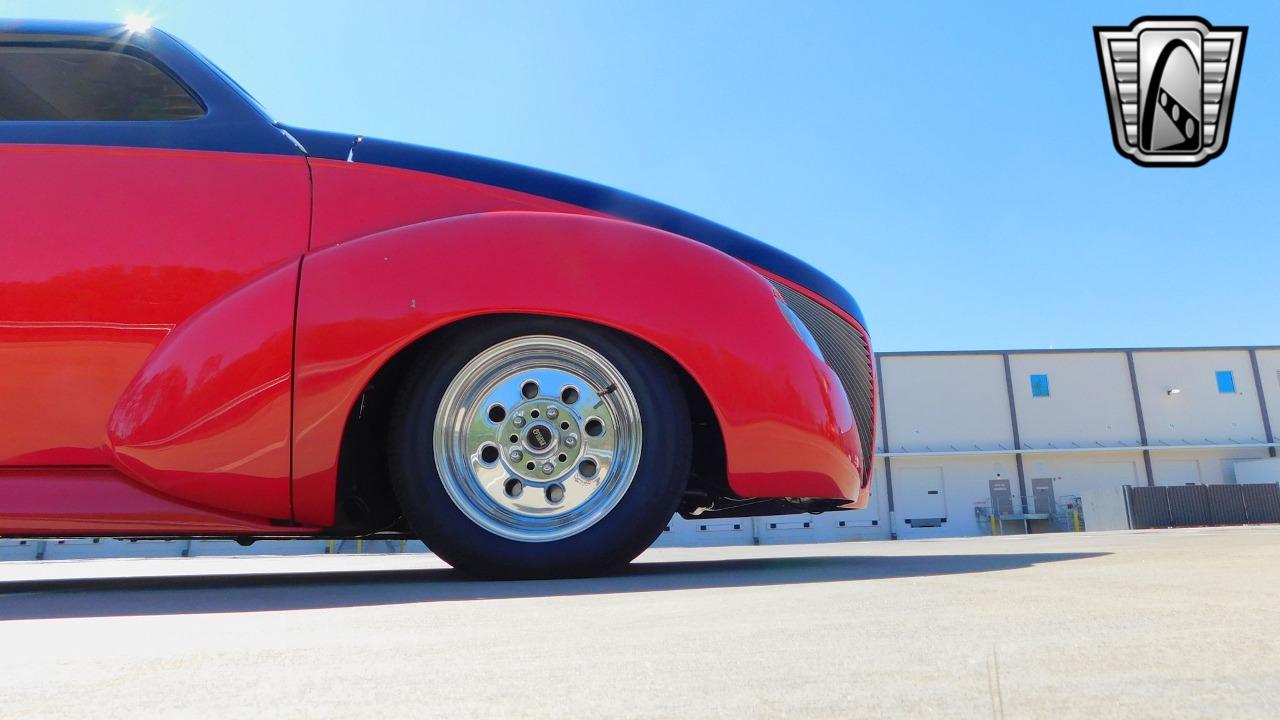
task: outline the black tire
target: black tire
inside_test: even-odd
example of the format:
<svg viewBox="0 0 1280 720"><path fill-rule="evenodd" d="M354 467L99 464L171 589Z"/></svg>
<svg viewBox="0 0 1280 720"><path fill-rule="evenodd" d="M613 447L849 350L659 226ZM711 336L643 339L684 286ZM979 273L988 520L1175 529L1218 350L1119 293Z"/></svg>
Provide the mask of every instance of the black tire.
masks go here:
<svg viewBox="0 0 1280 720"><path fill-rule="evenodd" d="M558 318L522 317L472 322L435 342L408 373L394 408L389 435L389 463L394 490L411 528L436 554L457 569L471 575L490 578L584 577L606 573L630 562L657 538L676 510L688 480L691 452L691 428L687 404L678 377L667 359L644 344L611 329ZM550 335L582 343L604 357L620 372L635 397L643 426L639 460L632 482L621 499L600 521L569 537L543 542L522 542L490 532L463 513L445 489L436 465L432 439L437 410L449 385L468 362L497 343L529 335Z"/></svg>

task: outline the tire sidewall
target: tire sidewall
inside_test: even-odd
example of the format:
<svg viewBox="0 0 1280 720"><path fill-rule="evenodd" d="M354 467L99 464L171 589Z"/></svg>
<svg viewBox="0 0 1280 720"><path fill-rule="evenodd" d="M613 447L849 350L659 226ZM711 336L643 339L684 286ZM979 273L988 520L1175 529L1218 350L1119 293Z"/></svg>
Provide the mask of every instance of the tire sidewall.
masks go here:
<svg viewBox="0 0 1280 720"><path fill-rule="evenodd" d="M435 352L429 351L409 375L407 391L400 394L389 438L392 481L403 511L413 529L435 553L458 569L482 576L514 577L583 576L601 573L630 561L652 543L675 512L687 481L690 455L690 422L680 383L665 358L639 342L607 328L557 318L506 318L485 320L448 337ZM477 355L500 342L527 335L552 335L582 343L604 356L623 375L635 398L642 428L639 460L632 481L617 505L595 524L567 538L543 542L525 542L496 535L467 518L447 492L436 467L432 441L439 402L460 370Z"/></svg>

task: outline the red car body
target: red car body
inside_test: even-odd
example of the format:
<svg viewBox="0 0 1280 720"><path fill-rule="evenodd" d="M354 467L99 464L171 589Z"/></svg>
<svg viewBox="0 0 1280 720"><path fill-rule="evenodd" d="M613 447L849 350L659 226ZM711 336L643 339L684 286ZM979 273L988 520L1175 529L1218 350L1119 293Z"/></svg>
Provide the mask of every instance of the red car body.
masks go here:
<svg viewBox="0 0 1280 720"><path fill-rule="evenodd" d="M0 536L350 536L397 528L372 452L378 447L356 428L371 390L395 385L398 359L452 324L488 315L549 315L604 325L641 340L670 358L700 397L707 431L694 450L703 474L685 510L732 514L780 513L866 506L869 487L875 393L864 323L852 299L825 276L769 247L692 216L588 183L453 153L273 125L253 101L204 59L161 31L133 34L114 26L65 23L0 23L0 44L47 43L79 47L121 43L180 80L206 108L200 119L165 122L30 122L0 118L0 399ZM557 292L529 291L528 269ZM782 311L787 305L803 320L810 339Z"/></svg>

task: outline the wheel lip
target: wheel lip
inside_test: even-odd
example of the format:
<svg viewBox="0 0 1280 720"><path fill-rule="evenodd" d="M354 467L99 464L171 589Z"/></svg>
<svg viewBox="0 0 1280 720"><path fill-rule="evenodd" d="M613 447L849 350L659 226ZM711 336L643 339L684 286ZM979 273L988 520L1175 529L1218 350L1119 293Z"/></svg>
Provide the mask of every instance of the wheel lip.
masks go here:
<svg viewBox="0 0 1280 720"><path fill-rule="evenodd" d="M446 388L435 413L432 434L434 463L442 486L462 514L483 529L506 539L534 543L558 541L584 532L608 515L622 500L630 488L638 471L643 442L642 419L636 396L620 370L600 352L580 342L562 336L539 334L510 338L488 347L459 369ZM556 363L551 369L575 376L575 383L598 394L597 384L588 377L595 374L605 380L599 387L614 386L615 390L599 396L615 418L614 427L618 435L606 476L588 498L565 513L540 517L510 511L487 496L478 478L463 469L470 467L471 457L465 452L467 416L476 413L477 407L457 404L470 388L481 413L488 413L487 390L523 373L547 368L543 365L523 365L520 357L550 352ZM580 453L569 474L547 479L547 485L558 483L562 486L578 472L577 466L586 453ZM499 466L507 461L500 451ZM473 390L476 383L481 382L480 391ZM458 453L459 442L465 450ZM506 373L497 372L507 366Z"/></svg>

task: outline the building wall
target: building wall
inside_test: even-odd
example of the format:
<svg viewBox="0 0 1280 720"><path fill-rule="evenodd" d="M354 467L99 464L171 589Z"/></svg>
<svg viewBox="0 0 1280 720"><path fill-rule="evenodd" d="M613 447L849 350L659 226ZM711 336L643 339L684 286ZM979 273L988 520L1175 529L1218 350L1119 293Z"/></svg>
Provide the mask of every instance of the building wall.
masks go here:
<svg viewBox="0 0 1280 720"><path fill-rule="evenodd" d="M1245 442L1262 443L1265 439L1261 412L1248 351L1137 352L1133 354L1148 437L1151 444L1199 444ZM1215 374L1218 370L1231 372L1236 392L1226 393L1219 392Z"/></svg>
<svg viewBox="0 0 1280 720"><path fill-rule="evenodd" d="M880 432L891 450L920 451L1001 447L1013 449L1013 433L1006 393L1002 356L996 355L949 355L944 362L933 356L881 356L881 373L882 397L890 399L884 405L886 420Z"/></svg>
<svg viewBox="0 0 1280 720"><path fill-rule="evenodd" d="M1194 450L1162 450L1153 452L1152 462L1155 485L1205 484L1232 484L1236 483L1235 466L1237 462L1266 458L1268 454L1267 449L1198 449Z"/></svg>
<svg viewBox="0 0 1280 720"><path fill-rule="evenodd" d="M1127 360L1124 353L1078 353L1074 354L1010 354L1010 369L1020 435L1023 447L1036 448L1061 447L1094 447L1100 442L1105 445L1139 444L1140 436ZM1029 379L1038 373L1048 376L1050 393L1047 397L1033 397Z"/></svg>
<svg viewBox="0 0 1280 720"><path fill-rule="evenodd" d="M989 481L998 476L1016 480L1015 455L891 458L895 507L891 529L897 537L905 539L962 536L989 534L989 525L975 521L975 507L989 498ZM910 521L920 517L930 517L932 513L926 493L935 478L940 480L946 522L937 527L915 527ZM1022 532L1017 524L1005 527L1007 532Z"/></svg>
<svg viewBox="0 0 1280 720"><path fill-rule="evenodd" d="M1053 479L1055 493L1059 498L1082 496L1090 491L1107 488L1146 484L1144 460L1140 451L1110 451L1094 453L1076 452L1029 455L1024 460L1027 482L1029 486L1032 480L1039 478Z"/></svg>
<svg viewBox="0 0 1280 720"><path fill-rule="evenodd" d="M894 507L885 519L891 534L903 538L984 534L991 531L974 520L975 509L990 504L990 480L1010 478L1018 507L1024 494L1032 510L1032 488L1037 480L1051 480L1058 505L1089 497L1101 525L1114 525L1113 505L1123 502L1123 485L1202 483L1234 483L1236 464L1273 456L1274 430L1280 423L1280 348L1188 350L1015 351L990 353L881 354L886 444L881 457L889 463ZM909 520L936 512L945 507L946 522L936 527L917 527ZM1230 392L1220 392L1217 373L1229 370L1235 388ZM1047 376L1048 394L1032 392L1033 375ZM1053 529L1050 523L1031 521L1032 532ZM1272 433L1264 424L1263 400ZM1258 383L1252 367L1255 355L1258 363ZM1005 532L1021 531L1005 522Z"/></svg>
<svg viewBox="0 0 1280 720"><path fill-rule="evenodd" d="M1267 407L1270 427L1273 435L1280 434L1280 349L1260 349L1255 351L1258 367L1258 383L1262 388L1262 396Z"/></svg>

